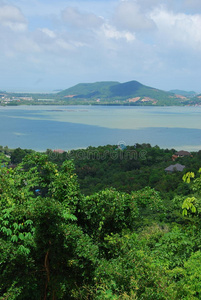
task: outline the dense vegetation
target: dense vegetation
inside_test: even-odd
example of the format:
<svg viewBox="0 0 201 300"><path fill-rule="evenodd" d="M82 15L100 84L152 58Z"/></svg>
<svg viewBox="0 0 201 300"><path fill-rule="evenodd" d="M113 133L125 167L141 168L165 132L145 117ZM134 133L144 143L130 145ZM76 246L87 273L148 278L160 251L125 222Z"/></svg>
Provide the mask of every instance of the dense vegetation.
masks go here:
<svg viewBox="0 0 201 300"><path fill-rule="evenodd" d="M106 188L113 187L120 191L127 192L129 193L134 190L138 190L148 186L155 189L160 192L163 198L173 198L175 194L184 195L189 192L189 188L187 184L182 181L182 176L189 171L197 172L201 164L201 151L192 153L192 156L187 157L177 158L176 162L172 162L172 155L176 153L176 150L172 149L161 149L157 146L151 147L151 144L136 144L133 146L129 146L124 150L119 149L117 145L111 145L95 147L88 147L87 149L75 150L69 152L59 153L47 150L46 153L51 161L57 164L60 164L67 159L73 159L81 190L86 195L92 194ZM165 168L175 163L179 163L186 166L183 172L178 172L168 173L164 171Z"/></svg>
<svg viewBox="0 0 201 300"><path fill-rule="evenodd" d="M201 179L199 167L201 158L200 152L194 153L192 157L178 159L187 166L184 173L176 172L167 175L163 169L172 163L171 158L175 151L151 146L147 144L137 145L122 150L109 146L76 151L60 154L47 150L46 154L18 148L13 151L1 146L0 196L0 299L18 300L35 299L95 299L99 300L108 299L114 300L139 299L156 300L201 299L201 234L200 225L201 197ZM9 167L11 158L16 167ZM97 182L99 175L104 183ZM133 178L128 186L129 175ZM93 185L88 184L94 179Z"/></svg>
<svg viewBox="0 0 201 300"><path fill-rule="evenodd" d="M189 188L187 184L182 181L182 176L189 171L197 172L201 164L201 151L192 153L192 156L187 157L177 158L176 162L172 162L172 156L177 151L173 149L161 149L157 146L151 147L151 144L136 144L133 146L127 146L125 150L121 150L117 145L111 145L95 147L89 147L86 149L74 150L67 152L59 153L48 149L46 152L49 160L60 166L66 160L73 160L81 191L84 195L89 195L104 189L112 187L120 191L129 193L134 190L138 190L148 186L155 189L160 192L164 199L168 199L173 198L175 194L184 195L189 192ZM11 156L11 164L19 164L25 156L33 150L30 150L18 148L14 150L6 150ZM163 170L170 165L176 163L180 163L185 166L184 172L178 172L168 173Z"/></svg>

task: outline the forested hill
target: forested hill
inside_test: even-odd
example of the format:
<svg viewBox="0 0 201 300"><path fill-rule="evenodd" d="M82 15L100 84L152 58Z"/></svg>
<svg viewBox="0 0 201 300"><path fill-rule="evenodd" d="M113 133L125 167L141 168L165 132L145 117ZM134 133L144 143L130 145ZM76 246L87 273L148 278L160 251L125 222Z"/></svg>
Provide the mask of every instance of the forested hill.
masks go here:
<svg viewBox="0 0 201 300"><path fill-rule="evenodd" d="M187 97L181 96L170 92L166 92L155 88L144 85L135 80L123 83L115 82L107 82L85 83L81 83L70 88L62 91L57 94L58 97L62 97L69 100L70 103L74 102L75 104L80 101L94 101L100 104L109 103L117 104L144 105L180 105L185 103L189 99Z"/></svg>

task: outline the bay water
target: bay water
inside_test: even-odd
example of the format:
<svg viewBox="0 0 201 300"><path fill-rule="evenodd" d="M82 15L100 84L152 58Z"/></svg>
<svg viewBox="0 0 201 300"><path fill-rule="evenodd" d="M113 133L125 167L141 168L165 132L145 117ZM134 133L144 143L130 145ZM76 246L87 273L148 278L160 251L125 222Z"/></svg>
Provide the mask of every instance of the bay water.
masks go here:
<svg viewBox="0 0 201 300"><path fill-rule="evenodd" d="M109 144L116 145L123 143L126 145L133 145L137 143L149 143L153 146L157 145L162 148L181 150L196 151L201 150L201 107L186 107L120 106L14 106L7 106L5 107L0 107L0 145L12 148L33 149L39 151L44 151L47 149L58 149L69 150Z"/></svg>

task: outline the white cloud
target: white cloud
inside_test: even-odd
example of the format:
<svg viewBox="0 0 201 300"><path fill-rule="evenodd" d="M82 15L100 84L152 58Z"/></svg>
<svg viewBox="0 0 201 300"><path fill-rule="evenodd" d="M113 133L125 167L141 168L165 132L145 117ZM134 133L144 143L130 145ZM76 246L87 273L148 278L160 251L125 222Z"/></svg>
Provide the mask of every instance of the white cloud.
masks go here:
<svg viewBox="0 0 201 300"><path fill-rule="evenodd" d="M59 39L57 39L56 44L60 49L67 50L73 50L74 48L75 47L63 39L61 38Z"/></svg>
<svg viewBox="0 0 201 300"><path fill-rule="evenodd" d="M108 24L104 24L102 27L102 29L104 33L106 38L112 39L116 39L116 40L120 39L124 39L128 42L134 41L135 39L135 38L134 34L133 34L128 31L119 31L115 29L116 28Z"/></svg>
<svg viewBox="0 0 201 300"><path fill-rule="evenodd" d="M157 9L152 13L152 17L157 26L158 30L158 36L162 41L166 41L165 45L168 46L179 48L185 47L200 51L201 49L201 30L200 32L201 24L201 15L197 14L193 15L181 13L174 13L163 9L161 10Z"/></svg>
<svg viewBox="0 0 201 300"><path fill-rule="evenodd" d="M143 12L143 11L137 3L138 2L128 1L122 1L117 7L114 14L114 22L117 27L125 30L136 31L145 31L154 29L155 26L153 21L149 16L148 14Z"/></svg>
<svg viewBox="0 0 201 300"><path fill-rule="evenodd" d="M66 9L62 11L62 19L68 24L74 27L79 28L94 28L98 27L103 23L103 19L100 17L92 13L82 12L76 8L72 7L67 7Z"/></svg>
<svg viewBox="0 0 201 300"><path fill-rule="evenodd" d="M47 36L52 39L56 38L56 36L55 32L47 28L44 28L40 29L41 31L42 32Z"/></svg>
<svg viewBox="0 0 201 300"><path fill-rule="evenodd" d="M11 30L16 31L22 31L26 30L27 26L27 22L26 19L20 10L20 9L14 6L10 5L1 5L0 8L0 23L2 26L9 27Z"/></svg>
<svg viewBox="0 0 201 300"><path fill-rule="evenodd" d="M80 47L84 47L86 45L85 43L80 41L76 36L69 34L65 33L67 32L54 31L47 28L40 28L34 32L33 37L32 37L34 41L38 46L43 53L47 53L53 56L58 55L62 57L62 56L66 57L70 53L76 52Z"/></svg>

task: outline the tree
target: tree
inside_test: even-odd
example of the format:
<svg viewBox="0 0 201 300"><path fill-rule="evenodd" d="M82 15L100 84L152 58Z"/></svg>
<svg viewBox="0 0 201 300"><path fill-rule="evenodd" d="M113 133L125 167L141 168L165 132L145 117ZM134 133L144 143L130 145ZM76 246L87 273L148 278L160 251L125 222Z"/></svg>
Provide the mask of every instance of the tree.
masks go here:
<svg viewBox="0 0 201 300"><path fill-rule="evenodd" d="M146 251L146 247L143 250L143 246L136 233L128 233L122 234L111 234L106 237L105 241L112 257L109 259L101 259L95 273L95 284L93 298L98 300L105 299L131 299L141 299L154 300L177 299L172 297L174 292L168 288L167 281L167 276L165 273L165 268L154 265L153 260Z"/></svg>
<svg viewBox="0 0 201 300"><path fill-rule="evenodd" d="M48 161L46 155L37 153L26 156L21 164L13 170L5 168L1 169L0 187L1 201L0 222L0 271L1 275L0 280L0 293L3 297L2 299L57 299L79 299L78 294L83 296L87 293L87 289L83 289L92 281L94 267L98 253L98 248L88 234L83 232L82 228L77 223L77 218L75 215L77 204L79 200L79 190L73 168L72 162L68 162L64 163L60 173L56 165ZM35 192L36 187L40 188L42 192L39 196Z"/></svg>
<svg viewBox="0 0 201 300"><path fill-rule="evenodd" d="M100 241L104 241L104 236L110 233L114 233L121 232L125 228L130 228L134 225L136 220L138 216L138 208L135 201L132 196L126 193L121 193L113 189L107 189L89 196L86 196L80 203L79 212L79 222L86 232L87 232L97 240Z"/></svg>

